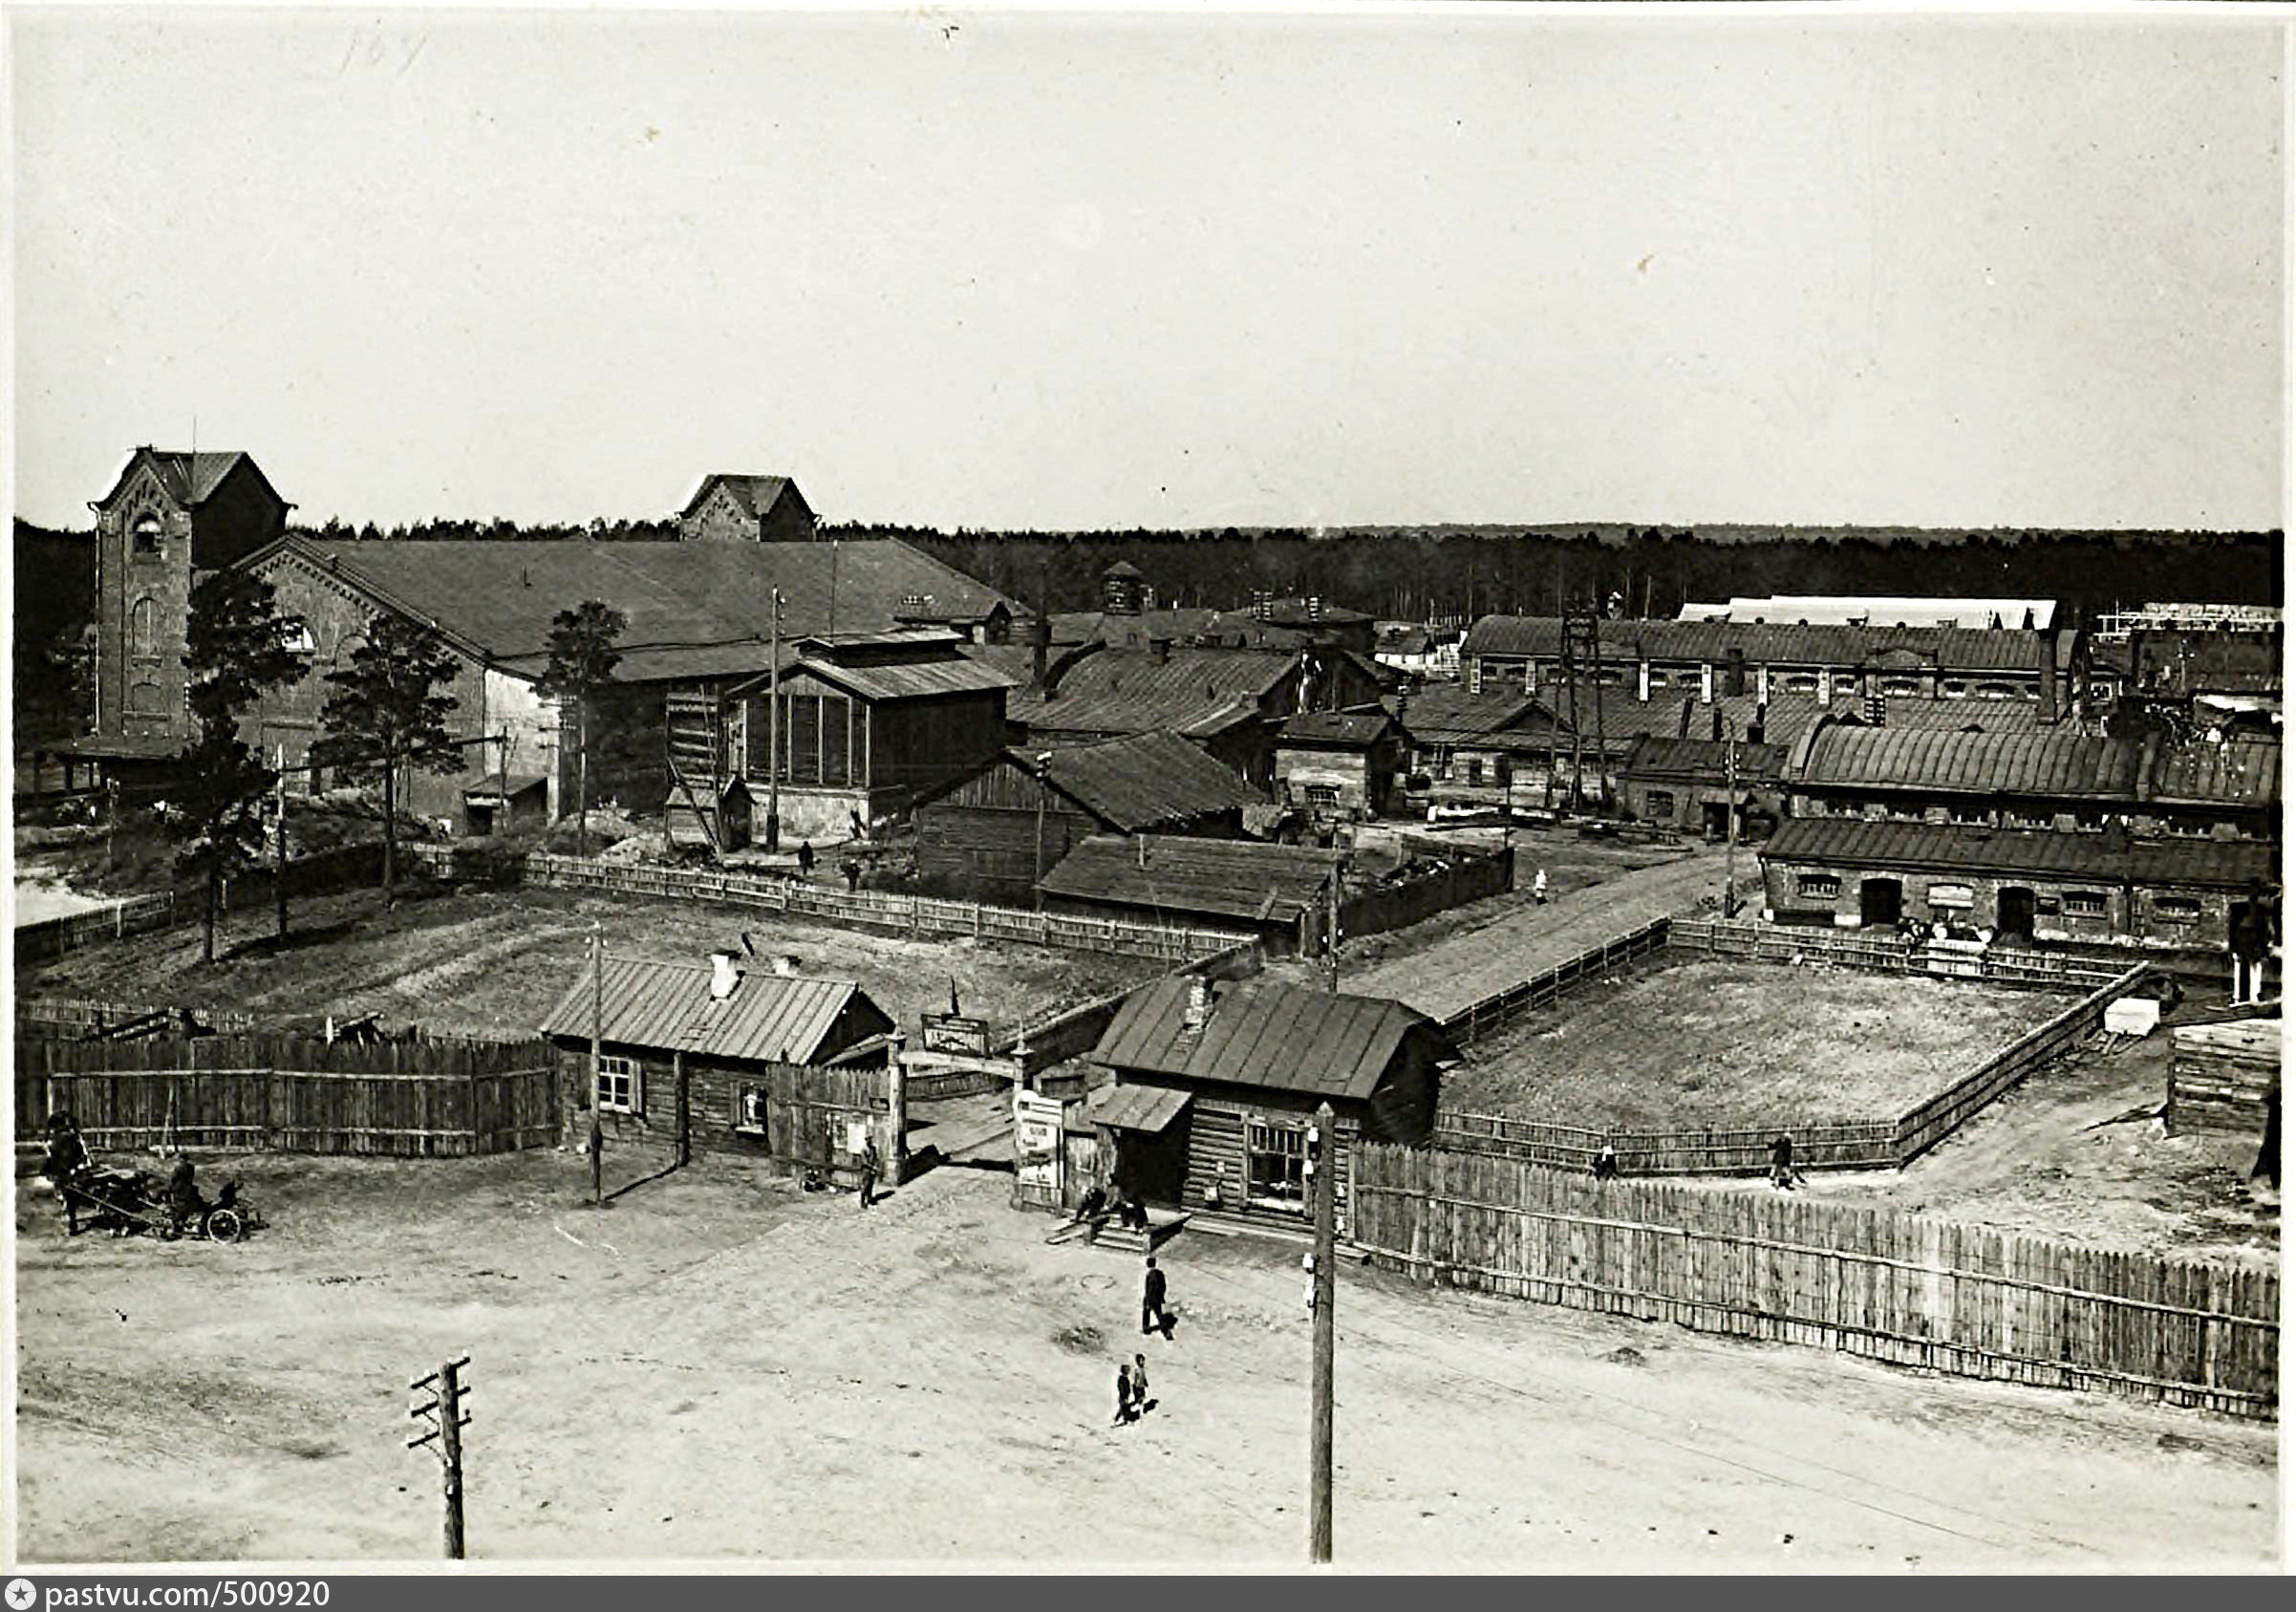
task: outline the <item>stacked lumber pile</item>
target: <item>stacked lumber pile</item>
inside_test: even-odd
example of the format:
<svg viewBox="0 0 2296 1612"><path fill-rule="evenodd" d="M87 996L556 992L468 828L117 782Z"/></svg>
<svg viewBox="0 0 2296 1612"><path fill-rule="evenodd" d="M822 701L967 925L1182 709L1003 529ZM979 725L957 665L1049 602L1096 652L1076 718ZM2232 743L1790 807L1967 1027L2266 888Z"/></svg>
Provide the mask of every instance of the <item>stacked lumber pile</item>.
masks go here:
<svg viewBox="0 0 2296 1612"><path fill-rule="evenodd" d="M2277 1092L2280 1079L2280 1021L2276 1018L2260 1018L2225 1022L2178 1027L2172 1031L2172 1060L2164 1120L2170 1135L2207 1130L2255 1135L2264 1128L2269 1102Z"/></svg>

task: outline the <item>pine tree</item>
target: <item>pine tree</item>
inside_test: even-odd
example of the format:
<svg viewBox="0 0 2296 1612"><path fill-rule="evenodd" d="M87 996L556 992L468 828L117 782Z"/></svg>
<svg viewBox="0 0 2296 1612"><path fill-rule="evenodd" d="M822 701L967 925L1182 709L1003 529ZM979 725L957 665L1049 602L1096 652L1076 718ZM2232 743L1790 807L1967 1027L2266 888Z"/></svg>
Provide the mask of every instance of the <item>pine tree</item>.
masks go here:
<svg viewBox="0 0 2296 1612"><path fill-rule="evenodd" d="M349 665L325 677L332 689L319 715L322 736L311 748L313 763L340 768L353 779L380 778L384 838L383 893L386 912L396 901L397 795L400 770L406 766L440 775L460 770L462 757L446 723L456 704L452 696L439 691L453 682L460 666L454 652L431 630L394 613L377 612Z"/></svg>
<svg viewBox="0 0 2296 1612"><path fill-rule="evenodd" d="M547 642L548 663L536 687L539 694L571 704L577 719L577 753L579 757L577 854L587 856L588 777L590 733L597 696L612 682L621 656L615 643L628 625L627 616L599 601L593 599L556 614Z"/></svg>

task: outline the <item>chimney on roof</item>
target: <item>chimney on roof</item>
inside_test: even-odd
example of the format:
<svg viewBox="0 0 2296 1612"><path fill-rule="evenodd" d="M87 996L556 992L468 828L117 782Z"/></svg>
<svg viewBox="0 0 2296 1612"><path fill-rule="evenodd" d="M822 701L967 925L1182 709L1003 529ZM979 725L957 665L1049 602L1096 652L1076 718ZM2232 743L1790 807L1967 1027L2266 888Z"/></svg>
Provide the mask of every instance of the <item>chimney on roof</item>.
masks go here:
<svg viewBox="0 0 2296 1612"><path fill-rule="evenodd" d="M1189 979L1188 994L1185 1005L1183 1026L1185 1032L1191 1034L1200 1033L1208 1022L1211 1000L1210 983L1202 975L1191 975Z"/></svg>
<svg viewBox="0 0 2296 1612"><path fill-rule="evenodd" d="M1168 637L1150 637L1149 643L1151 658L1154 663L1164 664L1169 662L1171 645L1171 640Z"/></svg>
<svg viewBox="0 0 2296 1612"><path fill-rule="evenodd" d="M741 977L732 952L711 952L712 975L710 992L712 1001L723 1001L733 993Z"/></svg>
<svg viewBox="0 0 2296 1612"><path fill-rule="evenodd" d="M802 970L802 958L796 954L777 954L772 960L772 967L774 975L786 978L798 976Z"/></svg>

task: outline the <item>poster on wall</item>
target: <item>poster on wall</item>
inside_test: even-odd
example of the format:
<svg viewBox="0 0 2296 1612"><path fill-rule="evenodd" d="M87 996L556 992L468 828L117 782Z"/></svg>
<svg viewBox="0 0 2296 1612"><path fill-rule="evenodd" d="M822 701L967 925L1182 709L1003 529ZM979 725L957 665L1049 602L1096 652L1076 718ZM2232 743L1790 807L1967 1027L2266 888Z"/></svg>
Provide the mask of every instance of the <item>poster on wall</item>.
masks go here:
<svg viewBox="0 0 2296 1612"><path fill-rule="evenodd" d="M1057 1208L1062 1202L1062 1103L1041 1094L1018 1089L1014 1096L1017 1200Z"/></svg>

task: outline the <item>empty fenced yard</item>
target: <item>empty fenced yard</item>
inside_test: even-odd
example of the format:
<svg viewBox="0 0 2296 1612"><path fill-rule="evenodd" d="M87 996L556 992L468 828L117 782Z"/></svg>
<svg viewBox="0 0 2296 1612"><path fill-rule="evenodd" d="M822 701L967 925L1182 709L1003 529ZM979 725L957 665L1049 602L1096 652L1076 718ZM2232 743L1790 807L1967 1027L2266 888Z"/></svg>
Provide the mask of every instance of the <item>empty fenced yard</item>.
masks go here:
<svg viewBox="0 0 2296 1612"><path fill-rule="evenodd" d="M1444 1107L1591 1126L1647 1129L1895 1117L1943 1087L1965 1068L2069 1006L2071 996L1899 977L1728 962L1669 961L1623 972L1617 985L1597 981L1470 1048L1468 1062L1446 1077Z"/></svg>

